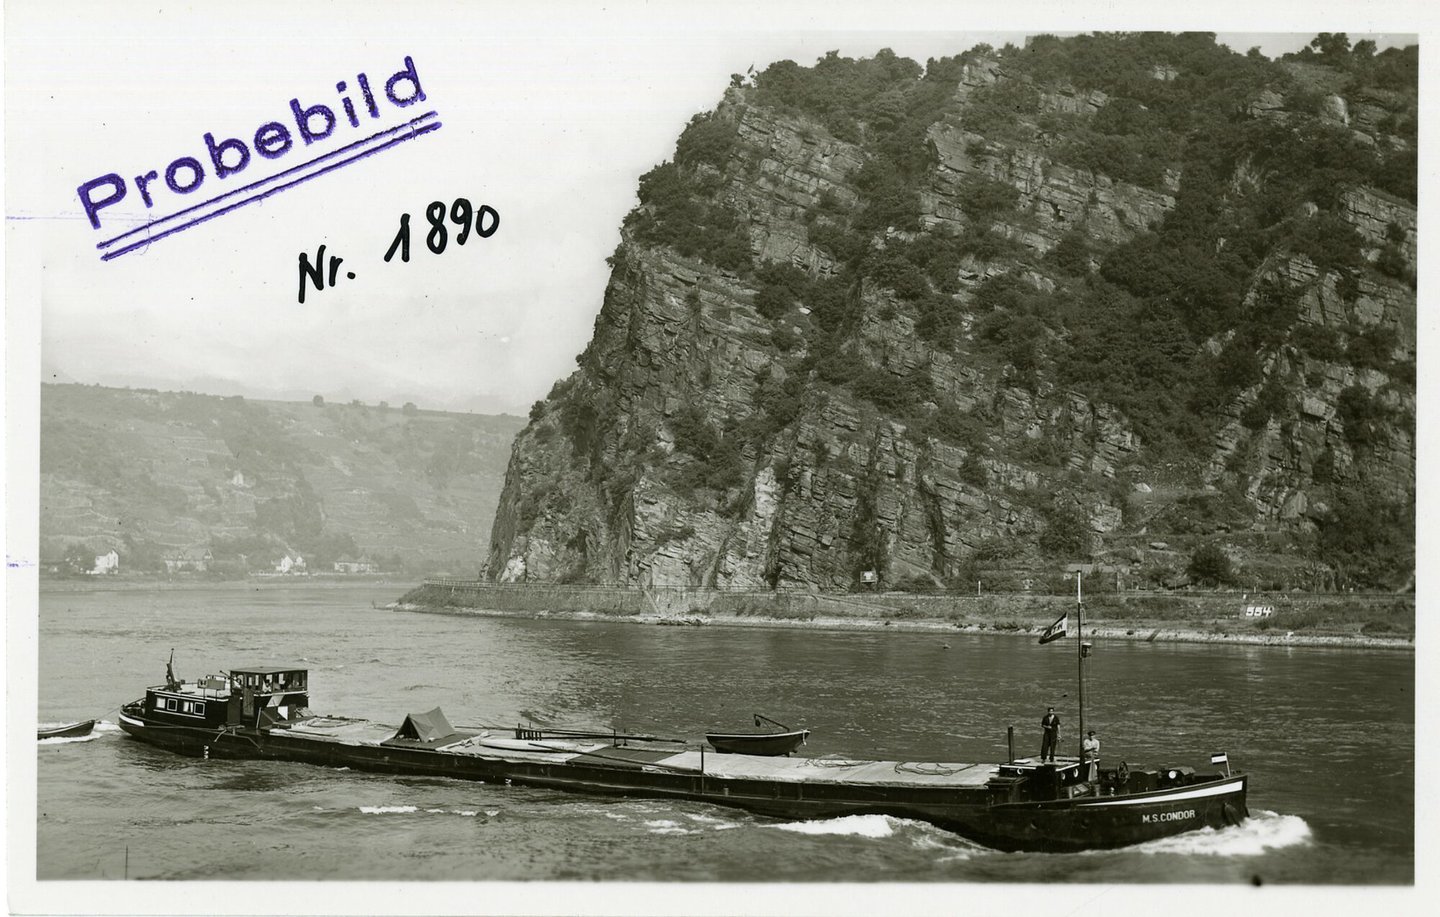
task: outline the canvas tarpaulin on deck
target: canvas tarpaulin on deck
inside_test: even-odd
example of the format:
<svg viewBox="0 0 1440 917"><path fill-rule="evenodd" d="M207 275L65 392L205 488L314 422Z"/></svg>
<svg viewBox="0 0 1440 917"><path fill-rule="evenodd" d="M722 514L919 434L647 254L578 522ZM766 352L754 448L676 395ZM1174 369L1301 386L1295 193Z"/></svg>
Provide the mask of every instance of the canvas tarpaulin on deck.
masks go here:
<svg viewBox="0 0 1440 917"><path fill-rule="evenodd" d="M437 707L427 712L408 714L404 722L395 736L396 739L409 739L424 742L431 742L457 735L455 731L441 710Z"/></svg>

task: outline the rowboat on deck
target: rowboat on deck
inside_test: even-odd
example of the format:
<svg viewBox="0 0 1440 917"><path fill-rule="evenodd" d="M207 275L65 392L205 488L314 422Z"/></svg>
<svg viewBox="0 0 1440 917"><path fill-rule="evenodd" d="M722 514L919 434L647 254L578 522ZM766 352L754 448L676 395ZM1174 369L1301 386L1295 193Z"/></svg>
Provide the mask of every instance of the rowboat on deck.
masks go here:
<svg viewBox="0 0 1440 917"><path fill-rule="evenodd" d="M808 729L783 733L751 734L731 734L711 733L706 735L706 739L717 752L763 756L786 756L803 744L809 733Z"/></svg>
<svg viewBox="0 0 1440 917"><path fill-rule="evenodd" d="M747 733L706 733L707 742L719 753L740 754L759 756L787 756L804 743L809 734L809 730L791 730L786 726L757 713L753 715L756 728L768 723L781 731Z"/></svg>

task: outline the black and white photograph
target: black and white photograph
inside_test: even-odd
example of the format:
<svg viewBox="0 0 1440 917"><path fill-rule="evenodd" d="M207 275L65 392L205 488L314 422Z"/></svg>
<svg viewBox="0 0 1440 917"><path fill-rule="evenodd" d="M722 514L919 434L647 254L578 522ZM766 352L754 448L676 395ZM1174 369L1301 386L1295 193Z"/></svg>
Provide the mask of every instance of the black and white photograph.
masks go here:
<svg viewBox="0 0 1440 917"><path fill-rule="evenodd" d="M1436 178L1420 157L1431 13L1403 2L1180 10L1016 4L356 2L187 4L14 1L5 18L6 866L10 913L83 914L1087 914L1415 911L1426 884L1425 691L1416 454L1423 453L1420 191Z"/></svg>

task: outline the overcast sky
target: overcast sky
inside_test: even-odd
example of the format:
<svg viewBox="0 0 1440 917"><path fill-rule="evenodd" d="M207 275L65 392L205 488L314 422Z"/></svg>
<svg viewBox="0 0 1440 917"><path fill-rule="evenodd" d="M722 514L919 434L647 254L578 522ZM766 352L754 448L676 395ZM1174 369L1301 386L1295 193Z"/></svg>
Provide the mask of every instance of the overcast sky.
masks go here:
<svg viewBox="0 0 1440 917"><path fill-rule="evenodd" d="M569 371L592 333L621 219L633 205L637 176L672 154L675 139L692 114L714 108L733 73L788 58L807 65L829 50L865 57L886 46L917 61L962 52L978 42L1022 42L1025 32L1161 26L1218 29L1203 22L1045 17L1027 6L958 4L881 11L830 3L783 9L729 3L709 18L620 3L601 13L559 4L528 12L497 4L313 5L246 4L219 18L209 10L82 4L9 3L7 7L7 237L33 282L10 292L10 332L37 336L42 378L265 397L415 401L423 407L520 414ZM382 98L383 127L433 108L443 128L106 263L94 244L143 221L147 213L132 182L125 201L102 211L102 231L93 230L75 193L79 184L112 172L128 178L156 169L154 216L164 214L327 149L324 142L269 163L256 156L244 178L208 175L202 193L180 197L162 186L167 164L189 155L209 164L203 134L250 139L265 122L293 123L288 100L340 108L335 83L365 73L376 92L410 55L427 99L402 115ZM500 213L498 232L435 256L424 249L425 204L461 197ZM1222 32L1221 40L1240 52L1256 45L1271 56L1303 46L1316 31L1345 28L1293 18L1228 18L1260 32ZM321 246L345 259L338 285L297 302L298 254ZM416 224L410 264L381 261L404 211ZM341 121L331 147L365 135ZM1398 20L1361 16L1347 21L1384 27ZM1376 34L1381 45L1408 42L1405 34Z"/></svg>

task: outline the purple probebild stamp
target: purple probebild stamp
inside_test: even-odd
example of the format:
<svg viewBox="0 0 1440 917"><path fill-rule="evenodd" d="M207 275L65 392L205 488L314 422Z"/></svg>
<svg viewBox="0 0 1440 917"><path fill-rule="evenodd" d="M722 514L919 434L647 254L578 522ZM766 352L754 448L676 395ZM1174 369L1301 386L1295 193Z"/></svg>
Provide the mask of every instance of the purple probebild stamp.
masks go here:
<svg viewBox="0 0 1440 917"><path fill-rule="evenodd" d="M268 121L241 137L219 137L205 130L197 147L165 163L127 175L114 171L82 183L76 192L93 229L104 229L104 210L134 195L148 211L160 213L143 224L97 242L103 260L107 261L397 145L440 129L439 113L431 110L394 124L394 116L427 100L414 59L406 54L401 68L376 85L364 72L335 84L338 101L289 98L287 117ZM270 162L281 168L244 184L234 184L240 176L250 177ZM189 202L201 189L210 196L196 203Z"/></svg>

